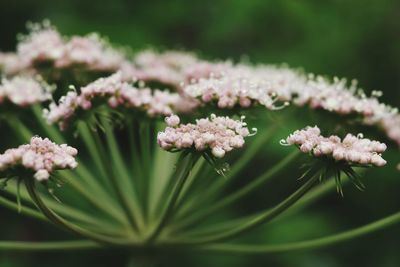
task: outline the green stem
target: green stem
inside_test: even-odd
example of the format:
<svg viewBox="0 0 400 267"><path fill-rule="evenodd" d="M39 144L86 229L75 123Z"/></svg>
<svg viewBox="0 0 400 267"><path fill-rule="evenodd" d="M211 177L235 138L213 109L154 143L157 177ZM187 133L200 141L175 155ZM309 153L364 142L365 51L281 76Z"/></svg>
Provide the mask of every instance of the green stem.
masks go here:
<svg viewBox="0 0 400 267"><path fill-rule="evenodd" d="M103 191L96 191L97 187L82 186L77 179L77 177L75 177L67 170L58 176L63 177L67 180L69 185L70 185L85 198L95 207L102 211L107 215L122 224L124 224L124 219L122 215L116 207L116 205L112 205L113 202L107 200L111 197L107 196L106 198L102 192ZM99 201L99 197L100 198L106 201Z"/></svg>
<svg viewBox="0 0 400 267"><path fill-rule="evenodd" d="M336 187L336 183L334 179L330 179L330 180L317 186L311 190L294 204L290 207L274 221L275 223L300 211ZM205 235L205 234L209 235L222 232L234 227L238 225L242 225L247 221L253 218L257 218L257 215L253 215L242 218L236 219L221 223L213 225L214 226L208 226L206 230L200 230L195 232L191 232L191 235L195 234L196 235ZM343 180L343 184L347 182L347 179Z"/></svg>
<svg viewBox="0 0 400 267"><path fill-rule="evenodd" d="M109 177L118 196L122 205L126 215L134 231L138 231L139 227L139 224L142 224L141 214L140 209L137 205L138 201L135 192L129 173L126 168L124 161L122 157L117 143L114 134L112 127L106 119L102 119L102 124L104 128L108 147L110 154L113 166L116 167L111 169L115 171L118 177L109 173ZM108 164L105 161L104 164Z"/></svg>
<svg viewBox="0 0 400 267"><path fill-rule="evenodd" d="M141 200L143 217L148 219L149 215L148 204L149 185L149 181L151 173L152 155L150 140L151 133L151 129L150 122L146 120L142 120L139 125L140 131L140 147L142 163L144 170L143 176L139 178L141 181L140 183L141 187L140 192L141 190Z"/></svg>
<svg viewBox="0 0 400 267"><path fill-rule="evenodd" d="M52 140L53 141L60 144L65 142L64 138L63 137L60 133L55 127L48 124L47 123L44 119L43 117L42 108L39 104L32 106L32 110L38 122Z"/></svg>
<svg viewBox="0 0 400 267"><path fill-rule="evenodd" d="M213 244L197 248L203 251L223 253L232 253L257 254L286 252L298 250L317 249L333 245L360 237L386 228L400 222L400 211L391 215L360 227L359 227L336 234L324 237L306 241L302 241L283 244L271 245L258 245L236 244ZM104 249L106 248L97 243L89 240L76 240L72 241L59 241L37 242L9 241L0 241L0 251L52 251L95 250Z"/></svg>
<svg viewBox="0 0 400 267"><path fill-rule="evenodd" d="M152 243L159 235L170 218L174 210L176 202L187 179L193 167L199 158L201 156L197 153L190 152L187 154L181 154L181 158L178 160L178 164L176 168L175 177L175 185L167 201L167 203L163 213L159 221L154 230L150 235L148 239L148 243Z"/></svg>
<svg viewBox="0 0 400 267"><path fill-rule="evenodd" d="M136 255L129 258L127 263L126 266L127 267L154 267L158 266L156 260L157 262L157 256L155 255L150 255L146 253L138 255Z"/></svg>
<svg viewBox="0 0 400 267"><path fill-rule="evenodd" d="M284 219L289 216L293 215L302 210L322 197L326 194L333 191L331 190L335 188L336 188L336 181L333 179L328 180L330 181L326 181L312 190L286 211L283 215L279 217L279 220ZM348 183L349 181L348 176L347 179L342 179L341 184L342 182L342 186ZM365 172L365 169L361 169L356 173L361 174Z"/></svg>
<svg viewBox="0 0 400 267"><path fill-rule="evenodd" d="M196 187L194 186L196 182L200 177L202 172L204 172L204 166L206 166L207 162L203 157L201 158L200 158L196 165L194 167L185 185L182 189L182 191L179 198L178 198L176 206L177 206L177 210L183 204L186 199L189 199L188 195L192 192L191 189Z"/></svg>
<svg viewBox="0 0 400 267"><path fill-rule="evenodd" d="M89 201L94 205L108 214L112 214L117 220L121 218L121 214L119 213L116 205L112 205L113 201L112 200L101 203L97 200L100 194L102 197L109 196L100 188L94 183L90 183L89 188L98 190L96 195L90 193L87 189L88 186L83 185L79 179L75 179L75 177L66 170L61 176L65 177L69 180L70 184L74 189L80 193ZM14 131L20 137L21 141L25 142L30 140L33 135L19 119L17 118L11 120L7 120ZM64 143L63 139L55 129L44 123L43 119L39 118L38 119L46 132L52 137L58 136L55 138L62 143ZM83 172L87 169L82 165L75 169L77 173L81 175L82 180L89 181L95 181L95 179L91 178L87 171L85 173Z"/></svg>
<svg viewBox="0 0 400 267"><path fill-rule="evenodd" d="M256 135L256 139L255 139L244 153L242 157L237 161L228 174L229 179L236 176L239 173L248 165L257 154L260 150L264 148L266 143L272 138L277 129L277 127L273 126L271 128L267 129L269 131L262 134L260 134Z"/></svg>
<svg viewBox="0 0 400 267"><path fill-rule="evenodd" d="M83 162L79 162L79 168L76 169L76 173L82 178L77 181L80 187L83 187L80 180L85 182L95 191L97 196L101 195L102 198L106 198L112 205L114 202L113 200L100 184L96 178L88 171ZM64 138L60 133L54 126L48 125L42 116L42 109L40 105L33 105L32 109L39 123L50 138L57 143L64 143L66 142ZM99 163L95 160L99 157L95 146L93 146L93 140L87 136L87 131L86 134L82 134L83 139L85 144L88 148L88 150L92 158L94 158L96 164ZM84 123L78 123L78 131L83 127L80 125ZM96 165L101 171L101 165ZM103 175L104 181L108 180ZM114 210L116 207L114 204Z"/></svg>
<svg viewBox="0 0 400 267"><path fill-rule="evenodd" d="M268 141L272 138L275 131L276 131L277 127L273 126L267 134L261 135L252 143L239 160L235 162L234 166L227 174L227 179L220 179L215 182L206 193L193 198L184 205L180 210L176 218L183 218L185 215L193 210L198 208L199 203L203 204L205 199L208 200L219 194L222 190L226 184L226 181L232 182L234 180L240 176L236 175L241 172L256 155L259 150L263 148Z"/></svg>
<svg viewBox="0 0 400 267"><path fill-rule="evenodd" d="M263 253L270 253L287 252L296 250L317 249L353 239L378 231L397 223L400 223L400 211L387 217L359 227L340 233L324 237L311 240L274 245L253 245L231 244L214 244L202 247L201 249L207 251L230 253L244 253L248 254Z"/></svg>
<svg viewBox="0 0 400 267"><path fill-rule="evenodd" d="M207 209L200 210L199 212L193 214L185 219L180 221L174 225L174 228L180 228L187 227L199 221L201 221L210 215L217 212L222 209L231 204L239 200L258 188L272 177L287 167L287 165L294 161L300 154L297 149L283 159L277 164L273 167L236 192L224 198L219 202L207 207Z"/></svg>
<svg viewBox="0 0 400 267"><path fill-rule="evenodd" d="M76 234L89 238L97 242L110 245L116 245L129 244L133 242L131 241L118 239L101 235L98 234L85 229L78 226L69 222L62 218L47 207L41 198L36 189L36 184L34 180L29 178L24 180L25 182L26 188L32 200L43 214L52 222L57 225Z"/></svg>
<svg viewBox="0 0 400 267"><path fill-rule="evenodd" d="M308 192L319 179L319 173L313 173L311 178L306 182L296 191L288 197L283 201L273 208L262 213L255 217L253 217L249 220L240 225L221 233L210 236L201 237L198 239L189 240L182 239L183 243L194 244L201 244L214 242L233 238L252 230L258 226L266 223L270 221L279 215L290 207L300 199L304 194ZM179 244L181 239L178 239Z"/></svg>
<svg viewBox="0 0 400 267"><path fill-rule="evenodd" d="M13 241L0 241L0 251L14 251L12 252L19 251L23 252L34 251L36 252L41 251L47 251L45 252L54 251L73 251L78 250L76 251L89 250L96 250L103 249L106 248L97 243L89 240L75 240L73 241L57 241L35 242Z"/></svg>
<svg viewBox="0 0 400 267"><path fill-rule="evenodd" d="M79 222L89 226L99 228L111 230L116 227L114 221L111 222L107 220L100 220L99 218L95 218L82 211L70 206L65 205L55 201L45 196L41 196L43 200L48 207L56 212L69 219L72 219ZM10 181L6 188L6 192L12 195L15 195L16 188L16 184ZM30 204L34 204L30 198L26 190L21 190L21 199L26 202Z"/></svg>
<svg viewBox="0 0 400 267"><path fill-rule="evenodd" d="M145 177L143 168L140 157L141 155L138 142L140 142L140 138L138 138L139 134L139 129L138 123L131 117L126 120L126 122L128 133L130 152L131 161L132 167L130 168L133 181L136 186L136 194L141 198L143 198L142 192L143 192L142 188L144 187L143 183L145 182Z"/></svg>
<svg viewBox="0 0 400 267"><path fill-rule="evenodd" d="M18 211L18 213L28 216L32 218L39 219L39 220L47 222L47 220L42 214L31 208L26 206L22 206L20 212L18 206L18 205L11 201L3 197L0 197L0 205L1 205L9 209L16 211Z"/></svg>
<svg viewBox="0 0 400 267"><path fill-rule="evenodd" d="M107 174L106 167L103 162L101 157L105 152L101 150L103 148L97 144L93 135L93 132L88 126L85 122L78 122L77 127L79 134L82 138L92 160L93 160L96 167L104 181L107 182Z"/></svg>
<svg viewBox="0 0 400 267"><path fill-rule="evenodd" d="M15 116L5 121L9 124L9 125L20 138L21 140L25 141L29 141L32 137L33 136L29 129L23 124L17 116Z"/></svg>
<svg viewBox="0 0 400 267"><path fill-rule="evenodd" d="M170 185L173 178L174 171L172 166L176 165L178 159L176 153L167 152L158 147L157 147L155 152L154 161L154 166L151 181L150 179L149 198L150 220L153 221L158 217L162 210L163 205L165 205L165 200L168 196L168 189L172 189Z"/></svg>

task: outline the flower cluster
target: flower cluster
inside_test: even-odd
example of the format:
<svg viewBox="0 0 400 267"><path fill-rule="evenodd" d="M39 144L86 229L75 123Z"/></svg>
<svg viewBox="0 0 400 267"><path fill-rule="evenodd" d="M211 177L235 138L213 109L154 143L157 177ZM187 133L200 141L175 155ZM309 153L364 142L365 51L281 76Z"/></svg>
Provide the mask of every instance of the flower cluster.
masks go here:
<svg viewBox="0 0 400 267"><path fill-rule="evenodd" d="M192 83L185 87L184 92L188 95L195 98L199 98L206 103L215 101L219 108L232 108L238 105L243 108L247 108L253 105L258 104L272 110L280 108L275 105L275 104L278 99L276 94L271 88L271 84L267 77L259 76L256 72L252 72L249 68L241 67L236 67L221 72L216 75L213 72L209 77L192 80Z"/></svg>
<svg viewBox="0 0 400 267"><path fill-rule="evenodd" d="M75 159L77 153L76 149L65 144L59 145L54 143L47 138L43 139L39 137L33 137L29 144L22 145L17 148L7 150L2 154L0 154L0 171L4 172L19 166L34 171L34 178L39 181L45 181L49 179L50 175L54 170L65 169L72 169L77 167L77 163Z"/></svg>
<svg viewBox="0 0 400 267"><path fill-rule="evenodd" d="M248 107L254 104L260 104L270 109L276 109L275 102L279 101L283 103L290 103L301 107L306 105L313 109L321 109L343 115L356 114L360 116L361 123L368 125L375 125L383 129L389 138L400 144L400 117L398 110L382 103L378 99L380 92L374 91L369 98L358 86L355 80L349 86L347 80L335 78L331 81L321 76L307 75L299 71L293 70L286 67L279 67L264 65L253 66L238 64L230 66L226 65L224 69L216 75L203 76L199 79L193 79L191 83L183 85L183 92L206 103L215 101L219 108L231 108L237 105L241 107Z"/></svg>
<svg viewBox="0 0 400 267"><path fill-rule="evenodd" d="M194 54L177 52L173 51L162 53L158 53L154 51L150 50L146 50L141 52L135 57L134 62L136 68L132 75L133 75L138 79L146 82L151 81L155 81L176 87L184 80L183 71L186 67L196 63L198 60Z"/></svg>
<svg viewBox="0 0 400 267"><path fill-rule="evenodd" d="M3 78L0 85L0 103L8 101L16 105L23 107L42 102L51 99L51 87L42 81L38 77L37 79L27 76L16 76L10 79Z"/></svg>
<svg viewBox="0 0 400 267"><path fill-rule="evenodd" d="M377 126L383 130L389 138L400 144L400 116L397 109L381 103L378 99L379 93L375 92L369 97L353 82L349 85L345 79L334 78L332 81L324 77L305 73L283 66L234 64L228 61L220 61L212 62L200 59L193 53L170 51L160 53L150 50L146 50L137 54L133 61L129 61L118 51L114 49L96 35L90 35L85 37L75 36L68 38L63 37L46 21L41 25L32 25L30 34L21 39L18 45L16 54L8 53L0 54L0 67L6 75L13 75L17 73L32 73L34 65L38 63L51 63L54 68L67 68L73 66L83 66L88 69L102 71L106 70L110 72L121 71L123 81L128 81L134 80L148 82L157 82L171 87L186 99L190 97L206 103L214 103L220 108L229 108L236 107L247 108L256 105L261 105L273 110L285 106L288 102L298 107L307 106L313 109L321 109L343 115L356 114L362 124ZM195 107L194 100L189 106ZM116 104L115 97L110 102Z"/></svg>
<svg viewBox="0 0 400 267"><path fill-rule="evenodd" d="M351 164L364 165L384 166L386 162L381 155L387 148L385 144L377 141L372 141L366 138L362 138L362 135L356 136L348 133L342 141L338 136L322 137L319 127L315 126L296 131L285 140L281 140L283 144L293 145L297 145L302 152L307 153L312 153L312 155L319 157L324 156L332 158L337 161L345 161Z"/></svg>
<svg viewBox="0 0 400 267"><path fill-rule="evenodd" d="M43 112L49 124L58 122L61 128L65 128L69 120L80 110L89 110L93 108L94 100L99 98L106 101L111 108L116 108L120 106L127 108L133 108L141 110L151 117L161 116L166 116L176 112L186 112L193 108L193 102L182 97L176 93L170 93L166 91L154 90L147 88L137 88L124 81L120 71L106 78L101 78L93 82L82 88L80 95L75 91L71 91L65 96L61 98L58 105L54 103L50 104L49 109Z"/></svg>
<svg viewBox="0 0 400 267"><path fill-rule="evenodd" d="M166 122L168 126L164 131L158 133L157 141L161 148L165 150L178 150L194 148L198 151L205 151L206 149L210 149L213 155L218 158L222 158L226 153L236 148L241 148L244 144L244 138L250 134L246 124L243 120L234 120L228 117L219 117L213 114L208 118L197 119L195 124L180 124L180 120L178 116L174 115L166 118Z"/></svg>
<svg viewBox="0 0 400 267"><path fill-rule="evenodd" d="M182 86L201 78L205 78L210 76L218 75L233 65L229 62L209 62L198 58L195 54L175 51L168 51L161 54L151 50L146 50L138 54L131 65L125 65L121 68L125 70L125 75L129 77L134 77L139 80L146 82L157 82L171 86L176 90L182 92Z"/></svg>
<svg viewBox="0 0 400 267"><path fill-rule="evenodd" d="M20 60L20 58L14 53L4 53L0 52L0 72L1 72L8 76L14 75L20 73L26 72L28 70L28 66L23 64L25 63Z"/></svg>
<svg viewBox="0 0 400 267"><path fill-rule="evenodd" d="M75 66L83 66L90 70L103 71L117 71L126 60L122 53L116 50L109 45L96 34L91 34L84 37L78 36L74 36L68 39L60 35L58 31L47 22L42 25L36 24L31 25L31 32L26 36L22 37L18 45L16 54L3 54L0 58L0 64L5 73L11 75L20 72L32 70L35 65L42 63L51 64L52 67L60 69Z"/></svg>

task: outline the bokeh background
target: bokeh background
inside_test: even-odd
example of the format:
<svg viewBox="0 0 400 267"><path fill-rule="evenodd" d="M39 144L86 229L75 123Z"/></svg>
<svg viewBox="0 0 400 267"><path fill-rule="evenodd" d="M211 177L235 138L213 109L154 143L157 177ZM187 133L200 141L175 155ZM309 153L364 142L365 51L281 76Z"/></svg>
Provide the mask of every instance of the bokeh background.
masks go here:
<svg viewBox="0 0 400 267"><path fill-rule="evenodd" d="M64 34L85 34L95 31L109 37L112 43L129 47L133 52L144 48L153 47L160 49L179 49L195 51L205 58L243 60L260 63L288 64L292 67L319 74L357 79L365 91L380 90L384 92L383 101L394 106L400 106L400 1L396 0L312 0L306 1L284 0L277 1L255 0L190 0L164 1L150 0L140 1L118 0L107 1L73 0L56 1L52 0L0 0L0 51L11 51L15 49L17 33L26 32L26 21L39 22L48 18ZM383 171L372 171L366 176L367 191L361 193L348 186L344 199L332 193L308 209L286 221L277 222L250 239L264 242L302 240L350 228L379 218L400 209L398 193L400 175L390 166ZM255 256L227 255L170 255L174 263L166 266L279 266L322 266L326 267L347 266L400 266L400 226L396 225L381 232L349 242L331 247L317 250ZM0 266L121 266L124 257L115 252L44 253L38 254L0 253ZM69 237L50 227L19 216L1 208L0 240L17 239L47 240ZM267 197L261 189L243 205L243 209ZM387 156L398 160L398 153ZM281 153L275 150L271 156Z"/></svg>

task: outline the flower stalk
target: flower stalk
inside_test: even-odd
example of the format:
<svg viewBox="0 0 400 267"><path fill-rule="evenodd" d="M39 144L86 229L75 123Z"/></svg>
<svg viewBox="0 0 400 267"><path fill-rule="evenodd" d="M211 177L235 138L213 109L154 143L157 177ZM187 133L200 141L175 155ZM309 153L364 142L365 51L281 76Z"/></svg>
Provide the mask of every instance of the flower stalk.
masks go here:
<svg viewBox="0 0 400 267"><path fill-rule="evenodd" d="M168 222L171 217L175 207L176 202L187 179L193 167L200 156L200 153L191 153L183 152L177 164L175 173L173 178L175 179L174 186L170 195L163 210L158 222L152 232L148 237L147 242L151 244L155 241L160 234L164 227Z"/></svg>

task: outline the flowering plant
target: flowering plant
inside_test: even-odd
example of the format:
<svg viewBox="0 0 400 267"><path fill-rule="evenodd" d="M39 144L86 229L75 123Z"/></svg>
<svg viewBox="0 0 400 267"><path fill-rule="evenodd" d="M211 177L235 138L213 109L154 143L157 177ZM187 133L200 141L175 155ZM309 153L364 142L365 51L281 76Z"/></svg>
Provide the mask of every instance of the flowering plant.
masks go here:
<svg viewBox="0 0 400 267"><path fill-rule="evenodd" d="M147 251L182 250L246 253L264 253L324 246L366 234L400 221L399 212L361 227L331 236L289 244L243 244L234 240L284 215L287 210L299 210L334 187L343 196L343 184L348 180L361 190L365 188L362 178L365 169L384 167L387 163L382 154L388 149L397 150L400 143L400 116L397 109L381 103L377 92L367 95L353 82L349 86L345 79L330 79L282 66L254 65L241 63L205 61L190 53L172 51L160 53L149 50L131 56L123 50L114 48L97 35L64 37L51 24L31 25L31 32L20 40L16 53L0 53L0 66L3 76L0 86L1 130L15 135L19 143L29 143L5 151L0 157L0 174L4 196L0 200L1 204L24 215L52 223L79 236L82 240L42 242L0 241L2 248L12 250L120 249L132 257L131 264L135 265ZM280 176L287 167L302 165L307 169L297 177L299 188L271 208L264 208L252 214L233 219L215 216L233 206L269 181ZM280 145L297 147L280 159L272 166L266 166L258 177L248 179L248 168L266 146L277 143L274 137L280 136L279 129L287 138L281 140ZM306 127L288 135L292 130L279 124L280 119L292 116L294 111L324 117L320 120L310 117L310 124L320 122L319 127ZM234 192L227 192L228 185L239 179L245 184ZM374 133L371 137L383 138L388 145L356 133L362 130ZM335 135L323 137L320 128ZM249 128L248 124L260 127Z"/></svg>

